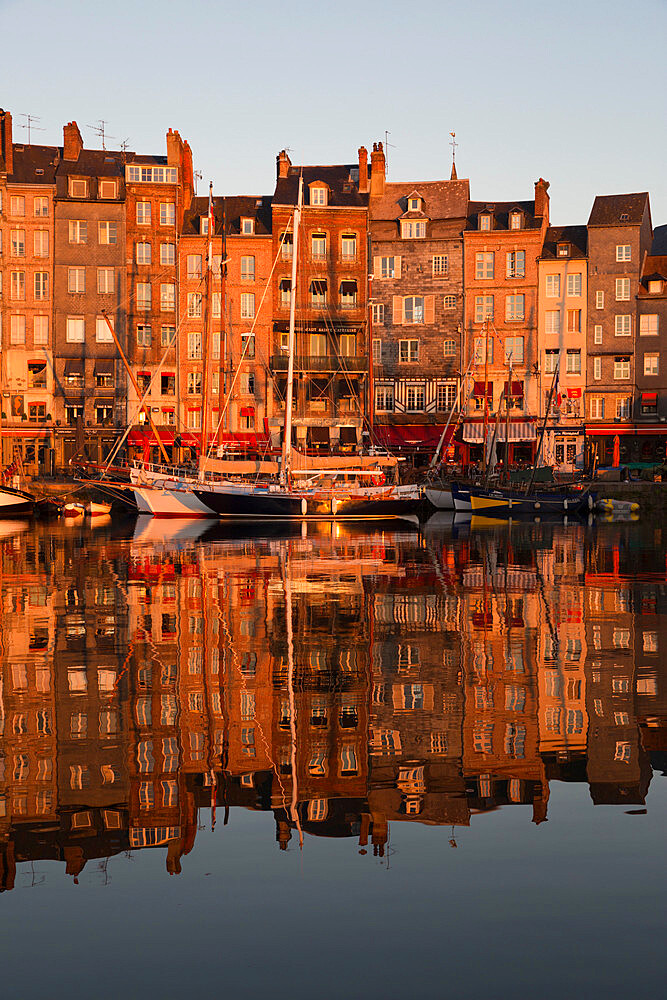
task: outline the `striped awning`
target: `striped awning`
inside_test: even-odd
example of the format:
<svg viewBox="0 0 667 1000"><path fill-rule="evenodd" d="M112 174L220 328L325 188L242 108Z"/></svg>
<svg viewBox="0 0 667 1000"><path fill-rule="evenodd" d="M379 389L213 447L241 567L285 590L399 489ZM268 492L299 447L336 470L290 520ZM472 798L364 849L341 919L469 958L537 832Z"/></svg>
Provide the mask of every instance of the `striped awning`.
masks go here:
<svg viewBox="0 0 667 1000"><path fill-rule="evenodd" d="M535 424L531 422L511 422L509 429L509 442L533 441L537 438ZM481 421L474 423L464 423L463 430L463 441L467 443L481 443L484 438L484 425ZM498 426L496 441L505 443L506 437L506 424L502 419ZM489 420L487 427L487 439L492 439L494 432L494 422Z"/></svg>

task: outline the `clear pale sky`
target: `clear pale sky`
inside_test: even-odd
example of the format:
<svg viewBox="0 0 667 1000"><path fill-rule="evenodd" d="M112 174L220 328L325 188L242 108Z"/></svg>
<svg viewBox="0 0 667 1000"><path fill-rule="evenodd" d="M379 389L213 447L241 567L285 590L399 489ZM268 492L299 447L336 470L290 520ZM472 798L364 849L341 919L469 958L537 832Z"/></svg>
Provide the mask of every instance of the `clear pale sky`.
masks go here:
<svg viewBox="0 0 667 1000"><path fill-rule="evenodd" d="M271 193L275 178L275 154L287 146L295 163L355 162L359 144L369 146L389 129L389 180L422 180L450 176L449 131L456 131L458 176L470 178L472 198L491 200L530 198L539 175L550 179L553 224L586 223L595 194L650 190L654 226L667 223L667 60L667 0L562 0L553 3L428 0L415 4L385 0L339 0L329 3L302 0L192 1L119 0L109 5L71 0L0 0L0 28L4 42L0 73L0 105L14 113L16 139L24 138L22 112L41 117L32 142L62 144L62 124L75 118L88 146L99 146L99 138L86 126L106 118L110 149L127 137L131 150L164 153L166 128L175 127L191 142L202 194L212 179L216 193Z"/></svg>

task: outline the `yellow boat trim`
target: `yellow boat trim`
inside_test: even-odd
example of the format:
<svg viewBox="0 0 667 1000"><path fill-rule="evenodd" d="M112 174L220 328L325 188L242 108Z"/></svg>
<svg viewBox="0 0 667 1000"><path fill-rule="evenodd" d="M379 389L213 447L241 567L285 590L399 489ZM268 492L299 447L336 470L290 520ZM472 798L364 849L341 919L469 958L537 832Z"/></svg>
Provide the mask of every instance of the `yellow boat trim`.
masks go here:
<svg viewBox="0 0 667 1000"><path fill-rule="evenodd" d="M473 511L481 511L490 508L509 508L510 504L509 500L501 497L495 498L479 497L471 494L471 503Z"/></svg>

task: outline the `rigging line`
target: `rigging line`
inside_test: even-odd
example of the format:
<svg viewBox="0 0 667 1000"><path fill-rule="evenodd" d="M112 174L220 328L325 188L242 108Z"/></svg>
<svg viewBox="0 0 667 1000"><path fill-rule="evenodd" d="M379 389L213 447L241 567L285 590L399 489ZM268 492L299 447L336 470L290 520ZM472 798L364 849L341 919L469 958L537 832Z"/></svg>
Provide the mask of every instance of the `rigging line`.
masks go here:
<svg viewBox="0 0 667 1000"><path fill-rule="evenodd" d="M113 460L123 446L138 415L141 411L145 404L145 401L152 391L153 384L156 379L159 372L166 360L168 352L172 349L177 350L178 338L181 328L187 317L186 311L181 318L176 328L173 342L167 346L140 401L137 405L131 420L129 421L123 434L108 456L102 475L103 480ZM203 278L200 281L198 288L202 286ZM178 364L178 350L177 355L176 364Z"/></svg>
<svg viewBox="0 0 667 1000"><path fill-rule="evenodd" d="M233 390L240 372L240 366L246 355L251 339L254 338L255 327L271 283L272 278L287 234L287 229L282 234L279 244L269 275L266 282L259 306L256 310L251 329L246 337L246 342L225 400L225 404L220 415L205 461L211 457L212 450L232 397ZM290 294L295 294L293 289Z"/></svg>

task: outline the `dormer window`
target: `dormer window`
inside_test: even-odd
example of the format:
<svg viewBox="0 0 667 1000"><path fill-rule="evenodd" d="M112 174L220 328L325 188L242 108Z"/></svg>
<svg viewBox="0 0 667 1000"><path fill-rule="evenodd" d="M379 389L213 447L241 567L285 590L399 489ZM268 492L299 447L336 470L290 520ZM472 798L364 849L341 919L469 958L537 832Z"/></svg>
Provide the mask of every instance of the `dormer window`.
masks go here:
<svg viewBox="0 0 667 1000"><path fill-rule="evenodd" d="M661 294L663 289L663 281L660 279L653 279L648 281L648 292L651 294Z"/></svg>
<svg viewBox="0 0 667 1000"><path fill-rule="evenodd" d="M98 195L100 199L115 199L117 196L116 180L102 179L99 183Z"/></svg>
<svg viewBox="0 0 667 1000"><path fill-rule="evenodd" d="M200 235L208 235L209 231L209 221L208 216L201 216L200 219Z"/></svg>
<svg viewBox="0 0 667 1000"><path fill-rule="evenodd" d="M408 198L408 211L415 212L421 211L421 198L416 196Z"/></svg>
<svg viewBox="0 0 667 1000"><path fill-rule="evenodd" d="M327 188L322 185L314 185L310 187L310 202L311 206L326 206L328 202L327 195Z"/></svg>
<svg viewBox="0 0 667 1000"><path fill-rule="evenodd" d="M480 231L487 231L491 230L491 215L488 213L484 213L479 216L478 224Z"/></svg>
<svg viewBox="0 0 667 1000"><path fill-rule="evenodd" d="M523 216L521 212L515 211L510 213L510 229L514 230L521 229L522 227Z"/></svg>
<svg viewBox="0 0 667 1000"><path fill-rule="evenodd" d="M69 178L69 196L75 198L88 198L88 182L84 179Z"/></svg>
<svg viewBox="0 0 667 1000"><path fill-rule="evenodd" d="M629 220L629 214L627 213L622 213L620 216L620 221L623 222L628 222Z"/></svg>
<svg viewBox="0 0 667 1000"><path fill-rule="evenodd" d="M570 257L570 245L567 243L559 243L557 246L557 257Z"/></svg>
<svg viewBox="0 0 667 1000"><path fill-rule="evenodd" d="M426 222L422 221L408 220L402 220L401 225L401 237L404 239L421 239L426 237Z"/></svg>
<svg viewBox="0 0 667 1000"><path fill-rule="evenodd" d="M241 219L241 233L244 235L254 235L254 219L245 217Z"/></svg>

